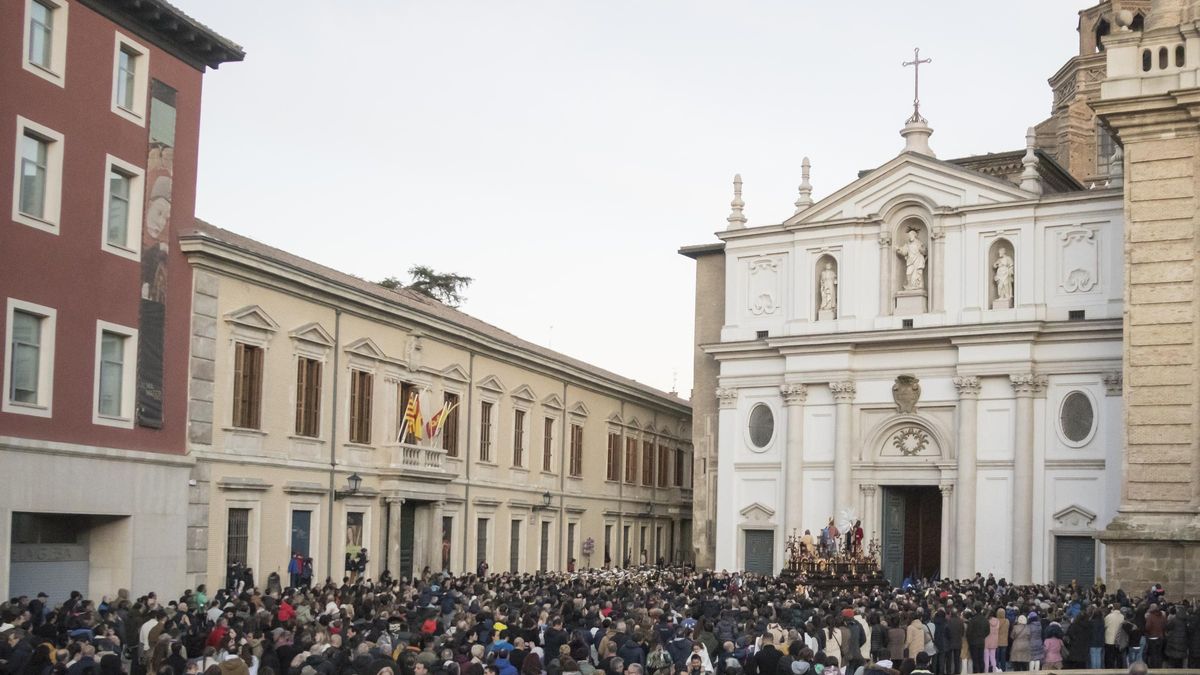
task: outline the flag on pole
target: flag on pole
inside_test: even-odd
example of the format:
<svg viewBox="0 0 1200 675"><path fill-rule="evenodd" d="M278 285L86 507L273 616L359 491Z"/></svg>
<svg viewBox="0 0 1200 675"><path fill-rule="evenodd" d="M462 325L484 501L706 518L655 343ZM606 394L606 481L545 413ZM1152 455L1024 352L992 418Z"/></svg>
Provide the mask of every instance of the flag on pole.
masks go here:
<svg viewBox="0 0 1200 675"><path fill-rule="evenodd" d="M423 437L423 430L424 424L420 409L419 397L417 392L413 392L410 397L404 415L404 422L407 429L413 436L414 440L421 440Z"/></svg>
<svg viewBox="0 0 1200 675"><path fill-rule="evenodd" d="M452 410L459 404L452 404L446 403L439 411L432 416L426 426L427 435L432 439L438 436L444 427Z"/></svg>

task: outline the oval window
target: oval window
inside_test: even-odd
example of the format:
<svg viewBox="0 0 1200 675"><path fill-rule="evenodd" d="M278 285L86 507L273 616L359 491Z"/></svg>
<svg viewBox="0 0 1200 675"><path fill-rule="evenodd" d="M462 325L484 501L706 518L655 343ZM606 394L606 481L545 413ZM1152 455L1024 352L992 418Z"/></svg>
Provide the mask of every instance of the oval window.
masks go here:
<svg viewBox="0 0 1200 675"><path fill-rule="evenodd" d="M751 443L758 449L765 448L771 441L774 431L774 419L773 414L769 406L760 403L752 409L749 419L749 432Z"/></svg>
<svg viewBox="0 0 1200 675"><path fill-rule="evenodd" d="M1091 400L1087 395L1079 391L1075 391L1068 394L1063 400L1060 412L1060 426L1063 436L1068 440L1074 443L1083 443L1091 435L1095 419L1093 407Z"/></svg>

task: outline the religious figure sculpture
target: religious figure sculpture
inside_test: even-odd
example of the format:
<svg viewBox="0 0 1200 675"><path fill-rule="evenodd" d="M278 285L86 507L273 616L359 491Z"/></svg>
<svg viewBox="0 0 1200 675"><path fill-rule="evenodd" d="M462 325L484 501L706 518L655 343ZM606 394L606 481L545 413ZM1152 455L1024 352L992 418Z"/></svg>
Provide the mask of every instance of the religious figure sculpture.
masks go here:
<svg viewBox="0 0 1200 675"><path fill-rule="evenodd" d="M919 239L917 230L910 228L907 232L907 241L900 246L896 247L896 252L906 260L906 276L903 291L924 290L924 272L926 264L925 247Z"/></svg>
<svg viewBox="0 0 1200 675"><path fill-rule="evenodd" d="M819 291L820 289L820 302L819 309L822 313L821 318L826 318L825 313L829 313L828 318L834 318L834 313L836 310L836 296L837 274L834 270L831 262L826 262L820 276Z"/></svg>
<svg viewBox="0 0 1200 675"><path fill-rule="evenodd" d="M996 293L996 301L993 308L1010 308L1012 304L1013 292L1014 260L1008 254L1006 248L1000 248L996 260L992 265L995 271L994 278Z"/></svg>

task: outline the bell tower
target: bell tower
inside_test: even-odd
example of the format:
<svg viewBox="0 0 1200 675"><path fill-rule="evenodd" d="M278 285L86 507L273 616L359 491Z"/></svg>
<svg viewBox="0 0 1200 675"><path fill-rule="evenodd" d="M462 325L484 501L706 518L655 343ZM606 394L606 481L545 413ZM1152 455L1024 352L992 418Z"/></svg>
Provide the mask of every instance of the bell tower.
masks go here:
<svg viewBox="0 0 1200 675"><path fill-rule="evenodd" d="M1117 29L1115 16L1125 11L1129 12L1134 29L1141 30L1152 0L1106 0L1080 12L1077 28L1079 40L1079 53L1066 62L1048 81L1053 92L1052 116L1036 126L1037 147L1050 155L1084 185L1102 185L1109 180L1110 160L1115 148L1109 131L1099 123L1092 105L1100 96L1100 85L1106 74L1106 57L1103 39Z"/></svg>
<svg viewBox="0 0 1200 675"><path fill-rule="evenodd" d="M1124 452L1121 503L1117 516L1098 538L1108 546L1105 575L1110 587L1136 589L1160 581L1180 597L1200 594L1200 576L1193 573L1200 561L1200 286L1198 282L1197 228L1200 223L1200 26L1200 0L1154 0L1142 24L1129 9L1116 12L1111 33L1101 39L1107 71L1093 108L1124 149L1125 246L1124 251L1125 317L1123 331Z"/></svg>

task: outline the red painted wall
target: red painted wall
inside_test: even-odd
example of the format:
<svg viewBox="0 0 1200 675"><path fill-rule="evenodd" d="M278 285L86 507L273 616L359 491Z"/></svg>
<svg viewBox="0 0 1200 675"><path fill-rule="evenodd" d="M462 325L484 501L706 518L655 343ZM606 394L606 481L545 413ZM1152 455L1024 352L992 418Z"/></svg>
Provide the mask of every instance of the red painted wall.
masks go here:
<svg viewBox="0 0 1200 675"><path fill-rule="evenodd" d="M178 247L178 233L194 219L202 73L158 47L149 35L118 25L79 2L70 2L64 88L28 72L22 66L25 0L0 0L0 304L11 297L57 309L52 418L44 418L0 412L0 435L61 442L179 454L185 453L191 271ZM150 80L157 79L178 90L176 138L164 367L164 424L162 429L120 429L92 424L97 320L138 328L140 264L101 250L106 152L145 169L148 151L148 130L111 112L114 43L117 30L150 48ZM11 220L17 119L18 114L64 134L63 193L59 235L53 235Z"/></svg>

